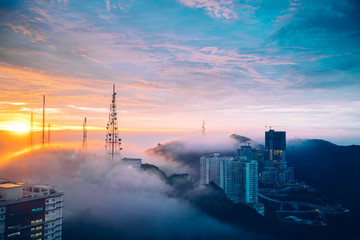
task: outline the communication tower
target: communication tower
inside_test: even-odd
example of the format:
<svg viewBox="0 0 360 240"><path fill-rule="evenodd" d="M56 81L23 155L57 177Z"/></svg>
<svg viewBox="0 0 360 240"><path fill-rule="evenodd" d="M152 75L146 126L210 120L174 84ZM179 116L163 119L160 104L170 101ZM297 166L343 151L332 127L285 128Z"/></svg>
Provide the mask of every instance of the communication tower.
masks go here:
<svg viewBox="0 0 360 240"><path fill-rule="evenodd" d="M206 131L205 125L205 121L203 120L201 131L202 135L205 135Z"/></svg>
<svg viewBox="0 0 360 240"><path fill-rule="evenodd" d="M114 160L115 156L119 156L119 159L121 159L121 155L120 151L122 150L121 145L121 138L119 138L118 123L117 117L116 100L115 84L114 83L113 88L112 101L110 105L109 119L106 127L107 131L107 132L105 140L105 145L107 153L108 153L112 160Z"/></svg>
<svg viewBox="0 0 360 240"><path fill-rule="evenodd" d="M85 116L83 124L83 139L82 148L84 152L87 150L87 120Z"/></svg>
<svg viewBox="0 0 360 240"><path fill-rule="evenodd" d="M43 95L43 115L42 128L41 143L43 147L45 144L46 139L45 132L45 95Z"/></svg>

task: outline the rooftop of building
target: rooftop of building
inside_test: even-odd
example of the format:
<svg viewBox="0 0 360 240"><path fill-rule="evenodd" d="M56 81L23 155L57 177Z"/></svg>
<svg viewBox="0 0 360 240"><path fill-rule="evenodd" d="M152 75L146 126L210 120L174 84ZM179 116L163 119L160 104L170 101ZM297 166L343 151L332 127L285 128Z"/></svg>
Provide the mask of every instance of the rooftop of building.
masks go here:
<svg viewBox="0 0 360 240"><path fill-rule="evenodd" d="M143 159L139 158L124 158L121 160L126 161L140 161Z"/></svg>
<svg viewBox="0 0 360 240"><path fill-rule="evenodd" d="M0 188L4 188L7 189L11 188L22 187L22 184L7 183L1 183L0 186Z"/></svg>
<svg viewBox="0 0 360 240"><path fill-rule="evenodd" d="M63 193L63 191L61 187L45 184L33 184L18 182L12 180L6 179L0 179L0 204L6 204L10 202L27 200L33 198L42 198L56 194Z"/></svg>

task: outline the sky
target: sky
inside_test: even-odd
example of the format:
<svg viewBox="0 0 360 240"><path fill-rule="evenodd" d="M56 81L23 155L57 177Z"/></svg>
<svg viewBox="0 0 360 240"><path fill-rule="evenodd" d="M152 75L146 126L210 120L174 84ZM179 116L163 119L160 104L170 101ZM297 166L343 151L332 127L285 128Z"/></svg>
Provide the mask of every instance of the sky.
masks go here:
<svg viewBox="0 0 360 240"><path fill-rule="evenodd" d="M120 131L181 132L199 132L204 119L208 131L219 132L235 132L251 137L264 135L264 125L286 130L289 137L324 138L340 144L360 144L360 33L360 3L356 0L321 0L317 1L303 0L238 0L35 0L2 0L0 7L0 130L25 131L29 129L30 113L34 113L35 128L41 127L42 95L46 95L46 122L51 124L53 130L81 130L84 117L88 119L89 130L101 131L106 125L113 84L116 84Z"/></svg>

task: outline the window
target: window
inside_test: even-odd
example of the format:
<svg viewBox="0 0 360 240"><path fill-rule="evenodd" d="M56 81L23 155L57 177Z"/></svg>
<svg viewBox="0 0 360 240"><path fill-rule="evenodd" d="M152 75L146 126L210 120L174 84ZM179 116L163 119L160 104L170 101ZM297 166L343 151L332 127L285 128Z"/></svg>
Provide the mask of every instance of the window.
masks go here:
<svg viewBox="0 0 360 240"><path fill-rule="evenodd" d="M13 233L7 235L7 237L11 237L18 236L20 235L20 231Z"/></svg>
<svg viewBox="0 0 360 240"><path fill-rule="evenodd" d="M19 223L18 225L8 226L8 230L18 229L20 227Z"/></svg>
<svg viewBox="0 0 360 240"><path fill-rule="evenodd" d="M43 229L42 228L42 226L38 226L38 227L31 228L31 231L35 231Z"/></svg>
<svg viewBox="0 0 360 240"><path fill-rule="evenodd" d="M30 237L33 238L37 237L42 235L42 232L38 232L38 233L31 234Z"/></svg>
<svg viewBox="0 0 360 240"><path fill-rule="evenodd" d="M34 224L39 223L43 221L42 219L36 219L38 220L33 220L32 219L31 224Z"/></svg>
<svg viewBox="0 0 360 240"><path fill-rule="evenodd" d="M38 207L40 208L34 208L33 207L32 212L42 211L43 209L43 207Z"/></svg>

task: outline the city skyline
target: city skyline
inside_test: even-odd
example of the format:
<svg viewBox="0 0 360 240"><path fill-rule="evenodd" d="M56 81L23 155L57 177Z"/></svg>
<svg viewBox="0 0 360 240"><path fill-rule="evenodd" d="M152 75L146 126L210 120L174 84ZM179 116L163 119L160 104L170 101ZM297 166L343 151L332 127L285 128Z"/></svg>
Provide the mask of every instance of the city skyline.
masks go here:
<svg viewBox="0 0 360 240"><path fill-rule="evenodd" d="M118 96L119 130L131 132L163 132L186 133L200 131L202 121L206 120L206 127L209 131L238 133L253 138L263 136L264 126L280 126L288 132L289 138L322 138L342 144L360 144L359 87L359 68L356 64L359 54L359 19L358 15L359 5L356 1L339 2L335 1L279 1L273 5L259 1L188 0L160 1L39 1L5 1L0 4L0 70L1 74L0 129L20 132L29 130L31 112L33 112L35 127L41 127L42 95L47 97L47 119L51 124L52 131L63 130L81 130L83 119L87 116L89 132L96 130L103 131L106 125L112 83L116 84Z"/></svg>

